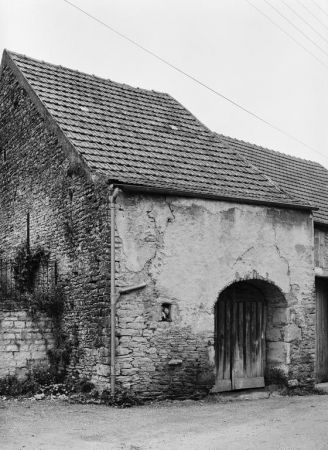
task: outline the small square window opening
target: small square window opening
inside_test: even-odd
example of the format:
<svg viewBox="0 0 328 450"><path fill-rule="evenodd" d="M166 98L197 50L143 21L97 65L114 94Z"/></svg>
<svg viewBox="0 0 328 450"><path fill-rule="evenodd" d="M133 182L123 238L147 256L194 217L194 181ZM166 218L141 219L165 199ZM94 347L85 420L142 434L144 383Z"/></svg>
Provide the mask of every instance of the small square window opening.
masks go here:
<svg viewBox="0 0 328 450"><path fill-rule="evenodd" d="M164 321L170 322L172 321L171 312L171 304L167 303L163 303L162 305L161 312L161 320Z"/></svg>

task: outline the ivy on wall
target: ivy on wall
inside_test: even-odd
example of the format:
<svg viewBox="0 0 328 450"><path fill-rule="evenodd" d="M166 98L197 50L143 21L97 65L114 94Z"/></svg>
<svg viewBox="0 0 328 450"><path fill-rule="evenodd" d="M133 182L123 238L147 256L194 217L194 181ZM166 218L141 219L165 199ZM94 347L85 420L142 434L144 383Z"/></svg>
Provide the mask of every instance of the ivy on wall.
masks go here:
<svg viewBox="0 0 328 450"><path fill-rule="evenodd" d="M48 269L50 261L50 252L39 245L34 248L30 248L27 242L26 242L18 248L13 260L13 272L15 287L20 293L31 314L32 319L37 322L40 313L44 313L53 320L53 330L55 341L55 347L48 351L48 355L51 367L57 374L66 372L66 368L69 363L70 355L72 350L65 334L62 330L62 318L64 310L65 299L65 295L63 287L56 280L57 275L56 270L50 276L45 286L40 286L39 279L40 273L44 268Z"/></svg>
<svg viewBox="0 0 328 450"><path fill-rule="evenodd" d="M15 284L17 289L21 292L33 292L35 285L36 277L41 265L45 265L49 263L50 252L44 249L40 245L33 249L30 249L26 242L19 247L13 261L13 272Z"/></svg>

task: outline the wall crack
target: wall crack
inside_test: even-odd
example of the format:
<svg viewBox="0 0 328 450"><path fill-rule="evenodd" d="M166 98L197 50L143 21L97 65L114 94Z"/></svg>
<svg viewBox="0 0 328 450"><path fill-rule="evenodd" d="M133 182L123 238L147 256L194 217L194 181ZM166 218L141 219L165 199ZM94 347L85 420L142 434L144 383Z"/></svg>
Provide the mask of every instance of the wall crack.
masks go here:
<svg viewBox="0 0 328 450"><path fill-rule="evenodd" d="M275 247L278 254L281 260L282 260L286 263L287 267L287 274L289 278L289 282L291 289L292 287L290 276L290 267L288 259L282 255L279 247L277 243L277 234L276 229L274 224L273 227L275 238Z"/></svg>
<svg viewBox="0 0 328 450"><path fill-rule="evenodd" d="M244 256L250 251L255 248L253 247L255 246L251 246L251 247L247 249L244 253L237 258L235 262L232 266L231 269L233 269L236 264L240 261L244 264L245 264L243 260Z"/></svg>

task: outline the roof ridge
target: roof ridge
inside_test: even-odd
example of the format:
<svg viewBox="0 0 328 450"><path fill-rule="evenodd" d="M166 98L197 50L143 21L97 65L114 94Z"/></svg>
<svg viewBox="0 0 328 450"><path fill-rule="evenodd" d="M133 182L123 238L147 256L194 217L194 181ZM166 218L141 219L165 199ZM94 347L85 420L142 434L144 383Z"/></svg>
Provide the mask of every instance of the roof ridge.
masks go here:
<svg viewBox="0 0 328 450"><path fill-rule="evenodd" d="M99 76L74 69L63 66L58 64L50 63L49 62L34 58L15 52L5 49L5 51L11 56L22 58L26 59L27 61L31 61L56 68L70 72L76 73L90 77L100 81L110 83L116 85L120 87L125 87L129 89L139 91L137 92L153 93L158 94L162 96L168 97L169 95L167 93L151 89L136 87L130 85L125 83L121 83L105 78Z"/></svg>
<svg viewBox="0 0 328 450"><path fill-rule="evenodd" d="M244 145L255 147L259 149L274 153L281 157L284 157L288 159L291 159L303 162L314 164L321 167L326 170L327 170L323 165L315 161L308 159L298 157L293 155L289 155L281 151L275 150L256 144L245 141L218 133L216 133L220 138L238 142L242 143Z"/></svg>

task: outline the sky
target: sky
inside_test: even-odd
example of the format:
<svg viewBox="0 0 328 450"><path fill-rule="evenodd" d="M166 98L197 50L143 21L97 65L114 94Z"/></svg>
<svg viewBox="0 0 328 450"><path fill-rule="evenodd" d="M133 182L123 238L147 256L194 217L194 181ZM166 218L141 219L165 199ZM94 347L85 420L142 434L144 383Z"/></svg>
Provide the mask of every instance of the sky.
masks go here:
<svg viewBox="0 0 328 450"><path fill-rule="evenodd" d="M328 168L328 2L322 0L68 0L73 4L218 93L218 95L143 50L77 9L65 0L0 0L0 52L6 49L41 60L137 87L169 93L196 116L205 125L216 132L298 157L316 161ZM280 132L276 128L292 136L295 140Z"/></svg>

